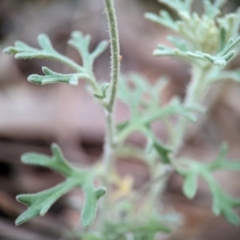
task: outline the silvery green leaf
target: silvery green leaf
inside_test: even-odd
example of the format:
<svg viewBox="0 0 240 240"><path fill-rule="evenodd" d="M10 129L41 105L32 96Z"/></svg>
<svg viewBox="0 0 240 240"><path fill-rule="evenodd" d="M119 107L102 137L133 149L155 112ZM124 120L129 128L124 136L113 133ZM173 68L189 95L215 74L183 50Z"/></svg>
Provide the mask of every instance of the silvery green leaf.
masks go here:
<svg viewBox="0 0 240 240"><path fill-rule="evenodd" d="M228 41L226 45L223 49L217 56L224 58L224 56L228 55L229 53L233 52L235 52L231 50L236 47L240 42L240 36L234 39L232 38L231 37Z"/></svg>
<svg viewBox="0 0 240 240"><path fill-rule="evenodd" d="M68 42L68 44L76 49L79 53L82 59L83 63L83 67L89 71L87 72L92 72L94 60L101 54L105 51L108 46L108 42L106 41L104 41L100 42L92 53L89 52L90 44L91 40L91 36L89 35L82 35L84 34L78 31L76 31L72 33L71 38Z"/></svg>
<svg viewBox="0 0 240 240"><path fill-rule="evenodd" d="M81 218L82 226L85 228L89 226L95 218L96 216L98 199L106 193L106 189L104 188L96 189L95 190L91 184L85 184L85 185L83 188L85 201L84 202L83 208L81 212Z"/></svg>
<svg viewBox="0 0 240 240"><path fill-rule="evenodd" d="M3 50L4 53L12 54L15 55L16 60L17 59L31 59L35 58L46 59L50 59L58 61L67 65L78 72L82 72L85 70L84 69L72 60L56 51L52 46L51 42L47 35L41 33L38 37L38 42L41 49L34 48L20 41L16 41L14 46L8 47Z"/></svg>
<svg viewBox="0 0 240 240"><path fill-rule="evenodd" d="M79 78L80 79L89 79L90 77L89 75L85 73L81 73L65 74L55 72L50 69L46 67L43 67L42 70L45 75L43 75L33 74L28 77L28 81L32 83L43 85L57 83L67 83L71 85L78 85Z"/></svg>
<svg viewBox="0 0 240 240"><path fill-rule="evenodd" d="M157 23L164 26L169 28L177 32L178 30L178 26L167 11L161 10L158 15L151 13L145 13L144 17L151 21L155 23Z"/></svg>
<svg viewBox="0 0 240 240"><path fill-rule="evenodd" d="M97 203L99 198L105 194L106 190L105 188L94 189L93 182L95 177L93 172L86 170L80 169L73 166L66 160L61 150L58 145L52 143L52 151L53 155L49 156L41 154L31 153L24 154L22 157L22 161L27 164L30 164L38 166L45 167L58 172L67 178L66 180L52 188L37 193L31 194L22 194L17 196L17 200L22 203L28 206L27 210L22 213L16 220L16 226L24 223L37 216L41 216L45 215L51 206L61 197L74 188L78 187L82 188L85 196L84 205L82 211L82 223L83 227L89 226L94 219L96 215Z"/></svg>
<svg viewBox="0 0 240 240"><path fill-rule="evenodd" d="M214 5L216 4L212 4L210 0L203 0L204 10L204 14L208 16L210 18L214 18L218 15L220 14L220 10Z"/></svg>
<svg viewBox="0 0 240 240"><path fill-rule="evenodd" d="M183 39L172 36L168 36L168 40L178 49L184 52L188 52L190 50L189 47L190 44Z"/></svg>
<svg viewBox="0 0 240 240"><path fill-rule="evenodd" d="M51 146L52 154L54 155L50 156L36 153L26 153L21 156L21 159L23 163L33 165L44 167L46 167L50 169L58 172L67 177L69 176L69 177L75 174L76 173L76 169L68 163L63 154L60 148L57 144L52 144Z"/></svg>
<svg viewBox="0 0 240 240"><path fill-rule="evenodd" d="M64 182L59 184L56 186L47 190L42 191L38 193L32 194L22 194L17 196L17 201L24 204L28 206L27 210L22 213L16 220L16 225L19 225L24 223L30 220L35 217L45 215L49 209L58 199L64 195L69 191L80 184L75 180L77 179L72 179L70 178Z"/></svg>
<svg viewBox="0 0 240 240"><path fill-rule="evenodd" d="M213 198L212 207L213 212L217 215L223 215L227 221L234 225L240 225L239 215L233 209L240 207L240 200L235 199L230 196L222 190L213 176L213 172L217 170L233 170L240 171L240 161L235 161L233 162L226 159L227 145L223 144L220 149L218 157L212 162L208 163L203 163L191 160L186 160L178 161L177 167L177 171L184 179L183 191L187 197L191 198L195 195L197 188L197 178L202 177L207 183L211 192Z"/></svg>

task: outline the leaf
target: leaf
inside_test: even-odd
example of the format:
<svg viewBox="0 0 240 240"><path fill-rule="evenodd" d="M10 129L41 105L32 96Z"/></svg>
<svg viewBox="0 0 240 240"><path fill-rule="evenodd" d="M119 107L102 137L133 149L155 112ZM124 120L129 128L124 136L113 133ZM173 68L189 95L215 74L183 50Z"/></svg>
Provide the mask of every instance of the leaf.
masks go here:
<svg viewBox="0 0 240 240"><path fill-rule="evenodd" d="M227 144L222 144L217 158L213 162L207 163L203 163L191 160L186 160L178 161L176 168L177 172L184 178L183 191L185 195L189 198L193 198L195 196L197 189L197 181L198 177L202 177L207 183L210 189L213 198L212 209L215 215L223 215L227 221L234 225L240 225L240 220L238 214L233 209L240 206L240 200L235 199L230 196L222 190L214 178L213 172L217 170L240 170L240 161L229 162L226 158L227 148Z"/></svg>
<svg viewBox="0 0 240 240"><path fill-rule="evenodd" d="M89 52L91 37L90 35L86 35L84 36L81 32L77 31L74 31L71 36L71 38L68 42L68 44L78 50L79 53L82 58L83 64L84 69L86 69L89 71L87 72L92 72L93 64L95 59L101 54L105 51L108 46L108 42L106 41L104 41L100 42L92 53Z"/></svg>
<svg viewBox="0 0 240 240"><path fill-rule="evenodd" d="M46 59L50 59L58 61L63 63L69 66L78 72L84 72L84 69L72 60L63 55L59 53L53 48L50 40L47 35L41 33L38 37L38 42L41 49L34 48L20 41L16 41L14 46L8 47L3 50L4 53L12 54L15 55L16 60L17 59L31 59L35 58Z"/></svg>
<svg viewBox="0 0 240 240"><path fill-rule="evenodd" d="M146 136L148 143L146 147L148 152L151 148L155 149L155 150L159 156L160 159L163 163L167 164L171 164L171 160L169 155L172 151L172 149L168 146L165 145L158 140L154 134L151 128L146 126L139 130Z"/></svg>
<svg viewBox="0 0 240 240"><path fill-rule="evenodd" d="M177 32L178 30L178 26L174 20L172 18L168 12L164 10L161 10L159 13L160 16L157 15L152 13L145 13L145 18L155 23L157 23L164 26L169 28Z"/></svg>
<svg viewBox="0 0 240 240"><path fill-rule="evenodd" d="M204 58L208 59L212 64L220 68L221 68L225 67L228 61L235 55L235 51L231 51L222 56L213 56L209 54L203 54Z"/></svg>
<svg viewBox="0 0 240 240"><path fill-rule="evenodd" d="M205 13L201 16L196 13L191 13L191 6L193 1L175 0L171 1L165 0L158 0L176 11L180 18L180 20L173 20L170 15L164 11L160 11L159 16L152 13L148 13L144 16L152 21L169 28L173 30L183 37L181 38L170 37L170 41L174 46L176 48L172 48L162 45L158 45L157 49L153 52L153 56L172 56L188 62L193 65L197 64L203 67L210 63L220 68L225 67L230 60L235 56L234 48L240 43L240 37L237 37L240 23L239 18L239 14L238 10L235 14L228 14L223 17L217 17L221 11L218 9L227 2L224 0L216 0L212 4L210 0L203 0L204 9Z"/></svg>
<svg viewBox="0 0 240 240"><path fill-rule="evenodd" d="M186 197L190 199L194 198L195 194L196 195L198 185L197 187L197 175L195 174L189 174L185 179L183 187L183 191Z"/></svg>
<svg viewBox="0 0 240 240"><path fill-rule="evenodd" d="M189 51L189 44L190 43L186 42L186 40L179 38L171 36L168 36L168 40L178 49L182 51L187 52Z"/></svg>
<svg viewBox="0 0 240 240"><path fill-rule="evenodd" d="M228 160L226 154L227 156L228 145L225 143L223 143L220 148L219 153L217 157L213 162L208 165L208 167L211 171L222 170L240 171L240 160Z"/></svg>
<svg viewBox="0 0 240 240"><path fill-rule="evenodd" d="M33 74L28 77L28 81L32 83L43 85L57 83L67 83L71 85L78 85L78 80L81 79L90 79L90 76L87 74L83 73L67 74L63 74L55 72L50 69L46 67L43 67L42 70L45 75L43 75Z"/></svg>
<svg viewBox="0 0 240 240"><path fill-rule="evenodd" d="M240 200L237 200L227 195L216 183L212 182L210 185L213 195L213 212L217 215L221 214L225 217L227 221L233 225L234 225L238 226L240 223L240 219L237 213L233 209L233 208L238 207L240 207Z"/></svg>
<svg viewBox="0 0 240 240"><path fill-rule="evenodd" d="M51 146L52 154L53 154L51 157L43 154L31 153L26 153L22 155L21 159L23 163L28 164L35 165L48 168L52 170L56 171L67 177L70 177L75 174L78 174L75 167L71 166L67 161L64 156L60 148L57 144L52 144Z"/></svg>
<svg viewBox="0 0 240 240"><path fill-rule="evenodd" d="M106 99L107 97L107 91L110 86L110 84L108 83L104 83L103 85L102 83L101 90L101 94L95 94L97 93L93 94L96 98L102 99Z"/></svg>
<svg viewBox="0 0 240 240"><path fill-rule="evenodd" d="M204 14L210 18L214 18L221 13L220 12L220 11L216 5L211 3L209 0L203 0L204 12Z"/></svg>
<svg viewBox="0 0 240 240"><path fill-rule="evenodd" d="M170 164L171 162L169 155L172 151L173 150L168 147L160 143L159 141L155 140L153 144L153 145L155 149L159 155L161 160L162 160L162 162L166 164Z"/></svg>
<svg viewBox="0 0 240 240"><path fill-rule="evenodd" d="M98 199L106 193L106 189L105 188L101 188L96 190L88 183L83 187L85 200L84 203L83 208L81 214L81 218L82 226L85 228L89 226L95 218L97 210L97 205Z"/></svg>
<svg viewBox="0 0 240 240"><path fill-rule="evenodd" d="M24 204L28 206L27 210L20 215L15 221L16 225L19 225L24 223L37 216L42 216L46 214L46 213L53 204L61 197L73 188L79 185L78 181L75 180L77 179L68 179L68 180L54 187L44 191L38 193L32 194L22 194L17 196L17 201Z"/></svg>
<svg viewBox="0 0 240 240"><path fill-rule="evenodd" d="M144 117L143 115L141 121L145 124L150 124L156 121L157 120L166 118L171 116L178 115L179 115L195 123L197 119L195 113L198 112L204 112L204 108L198 104L194 104L187 106L180 102L180 99L176 97L172 99L169 103L161 108L155 109L151 109L148 113L147 110Z"/></svg>
<svg viewBox="0 0 240 240"><path fill-rule="evenodd" d="M37 193L31 194L22 194L17 196L17 200L22 203L28 206L27 210L20 215L16 220L16 226L24 223L37 216L42 216L46 214L49 209L58 199L71 190L76 187L81 187L83 190L85 198L83 207L81 215L82 217L82 224L84 228L90 225L94 219L96 215L97 205L98 199L105 194L106 190L105 188L94 189L93 182L95 177L93 172L76 168L69 163L67 161L63 155L61 150L57 144L52 144L52 147L51 147L53 155L49 157L43 154L29 153L23 155L22 158L23 163L35 165L49 168L60 173L66 177L66 180L52 188Z"/></svg>

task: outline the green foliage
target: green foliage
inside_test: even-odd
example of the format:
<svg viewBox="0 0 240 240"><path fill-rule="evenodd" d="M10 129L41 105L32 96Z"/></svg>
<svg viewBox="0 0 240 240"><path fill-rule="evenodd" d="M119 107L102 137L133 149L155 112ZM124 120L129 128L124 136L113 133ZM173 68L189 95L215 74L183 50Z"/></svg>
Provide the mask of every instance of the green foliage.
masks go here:
<svg viewBox="0 0 240 240"><path fill-rule="evenodd" d="M192 67L192 78L186 92L186 96L182 106L183 109L192 105L201 103L204 96L205 96L213 82L229 79L239 82L239 68L236 71L223 69L229 61L233 59L237 52L236 48L238 47L240 41L239 32L240 23L239 18L239 11L222 16L220 9L226 2L225 0L216 0L212 2L208 0L203 0L203 14L201 15L192 11L193 0L176 0L172 1L158 0L173 10L177 14L178 19L174 20L169 13L164 10L160 11L159 15L148 13L144 14L146 18L154 22L170 29L179 36L169 36L168 39L173 47L168 47L164 45L160 44L154 52L154 56L170 56L178 58L189 63ZM180 119L177 123L171 122L167 122L169 131L173 140L171 145L173 158L171 162L176 168L177 172L184 177L183 191L187 198L193 198L196 194L198 186L198 177L204 178L210 188L213 198L213 212L218 215L221 214L231 223L235 225L240 224L238 214L232 208L239 207L239 201L232 198L225 193L219 186L213 176L214 170L234 170L239 171L239 162L227 162L225 154L226 148L222 147L219 157L212 163L206 164L192 160L186 160L178 159L176 156L183 143L185 133L187 124L186 120Z"/></svg>
<svg viewBox="0 0 240 240"><path fill-rule="evenodd" d="M150 84L146 78L141 75L134 73L127 76L121 76L119 82L120 54L116 15L112 0L104 0L108 19L111 48L111 81L99 84L96 79L93 70L94 62L99 55L105 51L108 45L107 41L100 42L93 51L90 51L91 45L91 37L80 32L73 32L68 44L78 51L82 61L80 65L55 50L49 38L44 34L39 35L38 40L39 48L34 48L22 42L17 41L14 46L6 48L3 52L15 55L15 59L30 59L34 58L51 59L62 63L70 67L75 72L66 74L56 72L46 67L42 68L44 75L33 74L28 77L29 82L42 85L56 83L66 83L77 86L79 80L85 80L91 88L91 92L105 111L106 121L106 132L104 152L102 158L102 164L95 166L90 170L77 168L68 163L57 145L52 145L53 156L32 153L24 154L22 158L23 163L46 167L63 175L67 179L55 187L33 194L20 194L16 199L29 207L16 220L17 226L35 217L44 215L59 198L74 188L79 187L84 191L84 203L81 213L82 227L90 226L96 215L98 199L106 193L106 188L95 189L94 182L98 177L110 191L108 191L100 208L101 214L98 222L90 231L86 230L80 233L80 239L87 240L123 240L127 238L153 240L157 232L169 232L173 229L162 219L157 210L159 206L158 201L171 172L175 171L184 178L183 191L187 198L193 199L197 192L199 177L203 178L209 186L213 199L213 212L217 215L222 215L231 223L237 226L240 222L239 217L233 208L240 207L240 201L233 198L223 191L215 179L213 173L218 170L229 170L240 171L240 163L236 161L228 161L226 157L226 146L222 146L219 155L215 161L208 163L204 163L179 156L179 151L183 145L186 132L189 122L197 123L198 115L205 112L202 100L214 82L230 79L240 82L240 70L232 71L223 68L237 55L240 38L238 34L240 24L238 12L221 16L220 8L225 4L226 0L202 0L204 12L200 15L191 11L194 0L158 0L177 13L177 21L165 10L160 11L159 15L146 13L145 17L156 23L175 31L176 35L167 37L173 47L169 47L160 44L154 52L154 56L172 56L190 63L192 76L183 101L175 95L168 103L163 104L161 100L161 94L167 84L167 78L161 78L154 84ZM117 174L114 168L115 158L119 154L127 154L143 159L150 171L150 180L143 186L136 190L132 189L132 179L126 181ZM114 119L114 109L116 97L129 106L130 118L126 121L116 126ZM146 138L146 145L144 150L125 143L126 138L134 132L139 132ZM152 125L158 121L165 125L168 138L163 141L154 131ZM117 200L113 200L117 191L123 192ZM146 191L146 195L140 200L139 196ZM110 188L113 183L116 188Z"/></svg>
<svg viewBox="0 0 240 240"><path fill-rule="evenodd" d="M28 77L28 81L32 83L43 85L47 84L56 83L61 83L61 82L70 84L71 85L78 85L78 79L88 79L89 77L90 76L84 73L65 74L57 73L55 72L46 67L43 67L42 70L45 75L44 76L36 74L33 74Z"/></svg>
<svg viewBox="0 0 240 240"><path fill-rule="evenodd" d="M46 167L59 173L66 177L65 181L50 189L42 191L38 193L30 194L22 194L17 196L17 200L22 203L28 206L27 210L20 215L16 220L16 225L19 225L37 216L41 216L45 215L51 206L61 197L74 188L79 187L83 189L85 200L82 211L81 216L82 222L82 226L85 227L89 226L94 219L96 215L96 211L98 199L105 194L106 191L105 188L96 189L93 187L94 173L87 170L79 169L73 166L68 163L63 155L61 150L56 144L52 144L52 151L53 155L50 157L45 155L33 153L27 153L22 156L22 162L26 164L37 165L37 166Z"/></svg>
<svg viewBox="0 0 240 240"><path fill-rule="evenodd" d="M90 42L91 39L89 35L84 36L81 32L76 31L72 35L71 39L68 41L69 45L77 49L82 59L82 66L81 66L69 58L61 54L54 49L50 40L47 35L41 33L38 37L38 43L41 49L34 48L20 41L16 41L14 46L8 47L4 49L4 53L13 54L16 59L31 59L35 58L46 59L51 59L62 63L68 66L76 72L76 73L67 74L57 73L46 67L42 68L44 75L43 76L35 74L29 76L28 80L33 83L42 85L56 83L67 83L71 85L77 85L79 79L83 79L87 81L91 86L96 96L100 96L101 92L100 88L97 83L93 71L93 65L96 58L105 51L108 45L107 41L103 41L98 44L92 53L89 52Z"/></svg>
<svg viewBox="0 0 240 240"><path fill-rule="evenodd" d="M211 191L213 198L213 212L217 215L222 214L227 220L229 222L234 225L240 225L240 219L237 213L233 209L240 206L240 200L237 200L231 197L221 189L214 177L212 172L219 170L225 170L240 171L240 161L231 161L227 160L226 155L227 149L226 145L223 145L220 150L218 157L214 161L210 163L203 163L191 160L179 160L176 167L177 172L184 178L183 191L186 197L192 199L196 195L197 189L197 183L198 177L202 177L207 183Z"/></svg>
<svg viewBox="0 0 240 240"><path fill-rule="evenodd" d="M194 1L182 1L178 0L174 1L170 1L160 0L159 2L163 3L174 10L178 14L179 18L176 22L165 10L160 11L159 15L151 13L146 13L145 17L152 21L169 28L183 37L181 38L171 36L169 40L175 48L171 48L161 44L158 47L154 52L154 56L171 56L179 58L185 61L203 66L209 65L210 63L221 68L225 66L235 55L235 51L233 50L240 41L240 37L237 37L240 22L238 20L238 13L234 14L228 14L222 17L219 17L220 11L219 9L226 1L216 1L212 4L209 0L203 1L204 8L204 12L201 17L196 13L191 13L191 6Z"/></svg>
<svg viewBox="0 0 240 240"><path fill-rule="evenodd" d="M122 219L118 221L115 220L104 223L104 228L97 232L90 232L83 234L81 239L88 240L125 240L128 236L132 236L134 239L139 240L146 239L150 240L154 240L157 233L161 232L165 233L169 233L173 230L167 225L167 221L163 222L163 217L156 214L152 214L152 216L147 216L146 219L141 218L135 219Z"/></svg>
<svg viewBox="0 0 240 240"><path fill-rule="evenodd" d="M87 70L88 73L91 74L93 70L93 64L96 58L104 52L108 46L108 42L107 41L103 41L98 44L95 49L91 54L89 51L91 36L89 35L85 35L85 36L80 32L75 31L75 32L72 33L72 38L68 41L69 45L73 47L77 50L82 58L83 66L84 69Z"/></svg>
<svg viewBox="0 0 240 240"><path fill-rule="evenodd" d="M54 49L48 36L44 34L40 34L38 37L38 43L41 49L34 48L20 41L16 41L14 46L4 49L4 53L12 54L15 55L16 60L17 59L31 59L35 58L46 59L52 59L63 63L68 65L78 72L84 72L84 69L70 59L59 53Z"/></svg>
<svg viewBox="0 0 240 240"><path fill-rule="evenodd" d="M118 95L119 99L129 105L131 117L128 121L118 125L117 141L120 142L133 132L138 131L142 133L146 138L148 143L146 148L149 150L154 149L159 155L162 162L169 164L171 161L169 154L173 151L170 147L163 144L155 135L151 127L152 124L158 120L162 120L167 119L175 115L179 115L191 121L196 121L195 113L204 110L200 105L195 104L189 105L185 107L177 97L173 99L167 104L163 106L160 101L161 93L168 81L164 78L159 80L155 85L151 85L146 78L133 72L130 76L123 76L119 84L119 88Z"/></svg>

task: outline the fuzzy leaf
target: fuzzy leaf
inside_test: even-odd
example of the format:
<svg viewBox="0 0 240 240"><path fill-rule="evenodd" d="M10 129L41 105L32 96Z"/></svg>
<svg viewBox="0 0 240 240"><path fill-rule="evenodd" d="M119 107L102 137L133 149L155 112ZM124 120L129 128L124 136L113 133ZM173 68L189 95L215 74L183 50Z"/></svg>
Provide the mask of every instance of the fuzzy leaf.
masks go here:
<svg viewBox="0 0 240 240"><path fill-rule="evenodd" d="M28 81L32 83L43 85L57 83L67 83L71 85L78 85L78 80L81 79L88 79L90 78L88 74L83 73L67 74L63 74L55 72L50 69L46 67L43 67L42 70L45 75L43 75L33 74L28 77Z"/></svg>
<svg viewBox="0 0 240 240"><path fill-rule="evenodd" d="M95 218L97 210L97 205L98 199L106 193L106 189L104 188L102 188L95 190L91 185L87 184L83 187L85 199L81 214L81 218L82 226L85 228L89 226Z"/></svg>
<svg viewBox="0 0 240 240"><path fill-rule="evenodd" d="M172 18L168 12L163 10L159 12L159 14L160 16L157 15L152 13L145 13L145 18L151 21L159 24L169 28L177 32L178 31L178 27L176 23Z"/></svg>
<svg viewBox="0 0 240 240"><path fill-rule="evenodd" d="M61 197L73 188L79 185L78 181L74 179L68 179L68 180L54 187L44 191L38 193L32 194L22 194L17 196L17 201L24 204L28 206L27 210L20 215L16 220L16 225L19 225L24 223L37 216L42 216L46 214L46 213L53 204Z"/></svg>
<svg viewBox="0 0 240 240"><path fill-rule="evenodd" d="M53 48L50 40L47 35L41 33L38 37L38 42L41 49L34 48L20 41L16 41L14 46L8 47L3 50L4 53L12 54L15 55L16 60L17 59L31 59L36 58L45 59L50 59L58 61L63 63L69 66L78 72L84 72L84 69L72 60L63 55L59 53Z"/></svg>
<svg viewBox="0 0 240 240"><path fill-rule="evenodd" d="M236 45L233 45L228 48L223 49L223 51L215 56L214 56L210 54L199 51L194 52L188 51L186 51L183 47L179 48L175 48L173 49L160 44L156 50L153 53L154 56L171 56L182 59L183 60L189 62L193 62L193 60L196 64L200 60L204 62L206 60L210 62L214 65L220 68L223 68L235 55L235 51L230 50ZM181 42L175 42L175 45L180 45L183 43ZM239 44L239 39L237 39L236 41L235 39L235 44ZM175 39L175 41L181 41L176 39Z"/></svg>
<svg viewBox="0 0 240 240"><path fill-rule="evenodd" d="M220 10L213 4L208 0L203 0L204 9L204 13L209 17L211 18L215 18L216 16L220 14Z"/></svg>
<svg viewBox="0 0 240 240"><path fill-rule="evenodd" d="M183 190L184 194L189 198L191 198L195 196L197 189L197 181L198 177L202 177L207 183L211 191L213 198L212 211L217 215L223 215L227 221L234 225L240 225L240 219L238 215L233 209L240 206L240 201L233 198L223 191L215 180L213 175L213 171L220 170L233 170L240 171L240 161L237 162L227 161L226 158L227 147L226 144L223 144L220 149L219 154L215 161L206 164L206 163L197 162L192 160L186 160L178 162L177 171L184 179Z"/></svg>
<svg viewBox="0 0 240 240"><path fill-rule="evenodd" d="M91 41L91 36L89 35L85 35L85 36L80 32L76 31L72 33L71 38L68 42L68 44L78 50L79 53L82 58L83 64L84 69L86 69L89 71L87 72L92 72L93 64L95 59L101 54L105 51L108 46L108 42L106 41L104 41L100 42L92 53L89 52L90 43Z"/></svg>
<svg viewBox="0 0 240 240"><path fill-rule="evenodd" d="M51 146L52 154L53 154L51 157L46 155L34 153L27 153L22 155L21 159L23 163L28 164L35 165L43 167L46 167L50 169L58 172L67 177L69 177L75 174L76 174L76 169L68 163L63 154L60 148L57 144L52 144Z"/></svg>
<svg viewBox="0 0 240 240"><path fill-rule="evenodd" d="M49 209L58 199L71 190L76 187L81 187L83 190L85 198L81 216L82 216L82 224L84 228L90 225L94 219L96 215L97 203L99 198L105 194L106 190L105 188L94 189L93 184L94 178L94 174L90 171L79 169L75 167L68 163L62 153L61 149L56 144L52 144L52 151L53 155L50 157L42 154L30 153L24 154L22 157L22 161L27 164L30 164L49 168L56 171L60 173L66 177L65 181L50 189L42 191L38 193L30 194L22 194L17 196L17 200L22 203L28 206L27 210L18 217L16 221L16 225L19 225L37 216L44 216Z"/></svg>

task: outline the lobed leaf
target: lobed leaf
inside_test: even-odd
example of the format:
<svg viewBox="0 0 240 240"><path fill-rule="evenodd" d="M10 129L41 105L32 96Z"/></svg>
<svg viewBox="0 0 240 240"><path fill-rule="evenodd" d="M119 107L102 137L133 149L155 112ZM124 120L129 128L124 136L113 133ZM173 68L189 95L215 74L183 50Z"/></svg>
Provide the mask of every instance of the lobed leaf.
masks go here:
<svg viewBox="0 0 240 240"><path fill-rule="evenodd" d="M99 198L105 194L106 190L105 188L94 189L93 185L94 177L94 173L90 172L86 170L79 169L75 167L68 163L63 155L61 150L58 145L52 143L52 151L53 155L51 157L42 154L30 153L24 154L22 157L22 161L27 164L30 164L49 168L58 172L65 176L66 180L56 186L46 190L37 193L31 194L22 194L17 196L17 200L22 203L28 206L27 210L20 215L16 220L16 226L24 223L37 216L42 216L46 214L49 209L58 199L71 190L76 187L81 187L83 190L85 198L83 207L81 215L82 217L82 226L86 227L90 225L94 219L96 215L97 203Z"/></svg>
<svg viewBox="0 0 240 240"><path fill-rule="evenodd" d="M164 10L161 10L158 15L151 13L145 13L145 18L155 23L157 23L164 26L177 32L178 30L178 26L174 20L172 18L168 12Z"/></svg>
<svg viewBox="0 0 240 240"><path fill-rule="evenodd" d="M45 75L43 75L33 74L28 77L28 81L32 83L43 85L57 83L67 83L71 85L78 85L78 80L81 79L90 79L90 77L88 74L82 73L64 74L55 72L50 69L46 67L43 67L42 70Z"/></svg>
<svg viewBox="0 0 240 240"><path fill-rule="evenodd" d="M72 33L71 38L68 42L69 45L73 47L77 50L82 58L84 70L85 69L89 70L88 71L88 72L92 72L93 64L95 59L106 50L108 46L108 42L106 41L104 41L100 42L92 53L89 52L90 43L91 41L91 37L90 35L86 35L84 36L81 32L77 31L76 31Z"/></svg>
<svg viewBox="0 0 240 240"><path fill-rule="evenodd" d="M74 179L68 179L68 180L54 187L44 191L38 193L32 194L22 194L17 196L17 201L24 204L28 206L27 210L22 213L15 221L16 225L20 225L28 221L37 216L41 216L45 215L51 206L61 197L73 188L79 185L79 182Z"/></svg>
<svg viewBox="0 0 240 240"><path fill-rule="evenodd" d="M210 185L211 191L212 189L213 199L213 203L214 201L213 207L213 211L216 215L220 215L220 214L224 216L228 222L234 225L238 226L240 223L240 219L237 213L233 208L240 207L240 200L237 200L231 197L224 192L217 184L214 183Z"/></svg>
<svg viewBox="0 0 240 240"><path fill-rule="evenodd" d="M44 167L45 167L58 172L67 177L71 177L73 175L77 173L75 172L80 170L78 169L77 169L68 163L63 154L60 148L57 144L52 144L51 147L52 152L53 156L48 156L43 154L31 153L27 153L22 155L21 159L23 163L28 164Z"/></svg>
<svg viewBox="0 0 240 240"><path fill-rule="evenodd" d="M215 18L218 14L219 16L220 12L219 7L217 7L214 3L210 3L212 2L208 0L203 0L204 12L204 14L210 18Z"/></svg>
<svg viewBox="0 0 240 240"><path fill-rule="evenodd" d="M4 53L12 54L15 55L16 60L17 59L33 59L31 58L50 59L55 60L63 63L69 66L78 72L84 72L84 69L72 60L63 55L59 53L53 48L50 40L48 36L44 34L40 34L38 37L38 42L41 49L34 48L20 41L16 41L14 46L8 47L3 50Z"/></svg>
<svg viewBox="0 0 240 240"><path fill-rule="evenodd" d="M226 160L227 146L226 144L223 144L220 149L218 157L214 161L210 163L202 163L190 160L180 162L177 166L177 172L184 178L183 191L186 197L191 199L196 195L197 187L197 181L198 177L201 177L207 182L212 194L213 200L212 208L213 212L217 215L223 215L227 221L234 225L240 225L240 219L238 215L233 209L240 206L240 200L235 199L233 198L223 191L217 183L213 176L213 171L220 170L233 170L240 171L240 161L236 162L237 161L231 162Z"/></svg>

